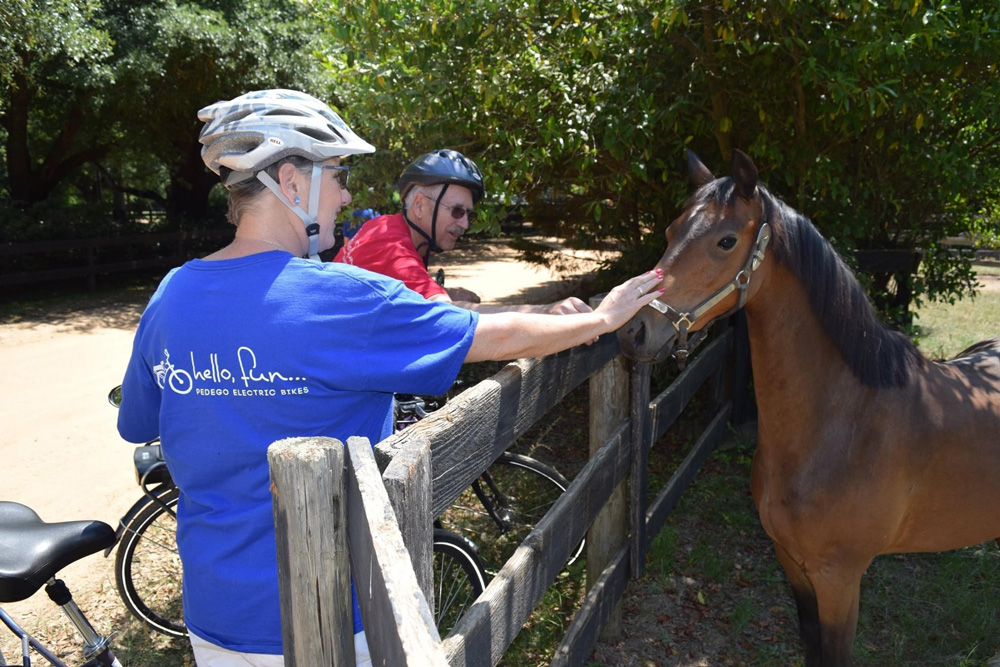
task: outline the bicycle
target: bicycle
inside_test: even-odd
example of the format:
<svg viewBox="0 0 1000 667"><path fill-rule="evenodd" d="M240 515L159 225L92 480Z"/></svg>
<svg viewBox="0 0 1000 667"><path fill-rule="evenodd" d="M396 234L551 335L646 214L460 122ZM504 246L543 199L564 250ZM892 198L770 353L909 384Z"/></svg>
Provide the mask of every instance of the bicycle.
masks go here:
<svg viewBox="0 0 1000 667"><path fill-rule="evenodd" d="M475 480L437 520L437 525L469 538L478 548L479 555L487 564L493 574L507 561L529 533L569 486L569 481L554 468L526 455L503 452L480 477ZM397 431L425 417L431 412L443 406L448 397L429 397L397 394L395 409L395 422ZM572 565L582 554L585 544L583 539L569 557L566 566Z"/></svg>
<svg viewBox="0 0 1000 667"><path fill-rule="evenodd" d="M129 611L149 628L171 637L186 637L182 601L182 569L176 543L176 506L180 494L166 466L157 439L136 448L133 456L138 483L144 494L120 519L116 534L115 580L119 595ZM476 546L460 535L436 526L433 536L433 565L435 585L435 620L442 637L447 634L470 605L486 589L486 569L476 553ZM109 401L116 406L120 403L120 386L109 393ZM105 550L106 557L114 547L112 543Z"/></svg>
<svg viewBox="0 0 1000 667"><path fill-rule="evenodd" d="M31 508L16 502L0 501L0 603L13 603L28 599L44 586L49 598L63 610L83 640L84 667L122 667L112 651L110 637L99 634L76 603L64 582L56 577L59 571L76 561L114 545L116 532L106 523L99 521L44 522ZM0 618L10 631L21 640L22 667L30 667L32 650L56 667L68 667L49 648L18 625L1 607ZM8 665L6 659L0 653L0 665Z"/></svg>
<svg viewBox="0 0 1000 667"><path fill-rule="evenodd" d="M487 586L490 574L496 572L570 484L558 471L530 457L504 452L482 477L478 478L435 523L434 542L435 619L441 636L445 636ZM166 466L157 439L136 448L134 455L137 480L144 494L120 520L117 532L118 546L115 563L115 578L120 597L130 612L156 632L176 637L186 636L181 601L182 570L175 539L178 492ZM444 404L445 397L397 396L395 417L397 430L405 428ZM109 393L111 405L120 404L120 386ZM566 565L578 560L585 545L582 540Z"/></svg>

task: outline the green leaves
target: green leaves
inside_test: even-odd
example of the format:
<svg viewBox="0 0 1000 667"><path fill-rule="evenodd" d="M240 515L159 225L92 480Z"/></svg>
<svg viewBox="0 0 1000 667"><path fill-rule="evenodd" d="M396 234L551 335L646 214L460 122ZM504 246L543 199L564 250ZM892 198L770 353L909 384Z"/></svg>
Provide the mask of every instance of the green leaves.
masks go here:
<svg viewBox="0 0 1000 667"><path fill-rule="evenodd" d="M682 152L690 148L722 174L734 147L749 151L771 189L809 217L847 253L856 246L912 248L960 231L996 196L1000 173L1000 10L994 2L926 3L920 0L801 2L795 0L734 2L655 0L609 3L592 0L466 0L265 0L249 4L238 0L5 0L0 6L0 86L9 94L16 84L33 92L28 148L35 167L79 100L88 101L77 143L113 139L120 178L163 195L207 187L198 157L196 109L202 105L258 87L296 87L328 99L379 152L355 161L364 190L353 193L359 206L397 210L394 185L403 166L424 151L449 146L472 156L483 169L495 217L483 216L479 228L496 229L510 202L523 202L527 218L582 245L612 242L623 251L618 273L632 272L662 247L662 232L689 192ZM925 285L931 291L962 283L934 278ZM12 98L0 94L0 115Z"/></svg>
<svg viewBox="0 0 1000 667"><path fill-rule="evenodd" d="M327 64L341 83L353 117L383 151L360 164L373 188L370 204L382 206L402 165L421 151L447 145L471 154L485 171L488 189L499 202L522 196L528 202L527 217L584 245L611 240L623 249L623 262L650 255L643 246L661 244L660 233L687 193L682 150L692 148L711 164L725 164L733 147L748 149L777 193L808 215L848 253L857 243L871 247L911 247L941 233L941 220L956 219L957 206L983 198L990 173L995 182L1000 153L994 140L1000 121L996 65L1000 57L1000 16L989 4L925 6L919 1L809 3L783 2L717 3L643 0L617 5L585 0L528 0L517 4L472 0L457 9L452 1L376 3L347 0L322 5L331 45L342 59Z"/></svg>
<svg viewBox="0 0 1000 667"><path fill-rule="evenodd" d="M65 81L64 73L74 72L74 76L88 79L107 74L99 67L111 54L112 43L100 17L100 2L96 0L5 0L0 7L0 84L7 86L32 84L41 77L52 76Z"/></svg>

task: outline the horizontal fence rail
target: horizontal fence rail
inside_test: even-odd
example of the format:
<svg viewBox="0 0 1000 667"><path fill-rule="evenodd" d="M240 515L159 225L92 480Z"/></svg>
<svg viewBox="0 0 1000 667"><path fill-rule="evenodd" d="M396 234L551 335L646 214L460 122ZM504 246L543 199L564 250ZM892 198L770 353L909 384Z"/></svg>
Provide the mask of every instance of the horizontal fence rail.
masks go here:
<svg viewBox="0 0 1000 667"><path fill-rule="evenodd" d="M432 445L433 515L438 516L519 437L573 389L617 355L618 347L616 338L609 333L591 347L579 347L567 352L539 359L521 360L509 364L495 375L468 389L434 413L394 435L379 445L380 456L391 458L396 452L426 439Z"/></svg>
<svg viewBox="0 0 1000 667"><path fill-rule="evenodd" d="M232 239L234 232L231 228L131 235L115 237L72 239L26 243L0 244L0 258L4 258L3 264L7 265L17 257L41 254L51 254L58 257L59 268L48 268L36 270L0 273L0 286L9 286L85 277L90 289L95 289L97 276L146 269L178 266L197 256L191 246L210 240L223 241ZM129 248L148 256L124 260L104 256L103 250Z"/></svg>
<svg viewBox="0 0 1000 667"><path fill-rule="evenodd" d="M732 378L734 335L731 327L718 332L660 395L649 400L649 364L634 364L624 371L616 337L607 334L594 345L538 360L520 360L459 395L441 409L372 448L362 439L349 440L346 481L347 527L351 565L358 591L365 590L361 607L370 646L379 646L377 664L413 664L415 654L426 653L424 664L476 667L497 665L562 569L576 545L587 536L588 592L556 652L553 665L583 665L602 631L611 620L630 579L639 576L648 546L710 452L724 436L733 408L733 388L746 386L746 378ZM432 620L431 523L520 436L576 386L600 372L598 401L624 401L621 409L601 405L603 438L591 445L592 456L547 514L541 519L446 638L439 639ZM651 447L681 415L698 390L709 383L709 423L654 501L646 508L645 468ZM617 538L605 543L594 536L612 522L603 520L629 478L634 492L630 505L632 520L628 533L608 531Z"/></svg>

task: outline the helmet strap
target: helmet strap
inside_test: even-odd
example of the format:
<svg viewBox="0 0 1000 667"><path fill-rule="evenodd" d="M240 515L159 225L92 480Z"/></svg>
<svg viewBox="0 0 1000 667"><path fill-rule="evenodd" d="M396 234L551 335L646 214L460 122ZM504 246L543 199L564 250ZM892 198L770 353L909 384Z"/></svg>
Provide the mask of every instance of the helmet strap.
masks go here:
<svg viewBox="0 0 1000 667"><path fill-rule="evenodd" d="M320 262L318 247L318 237L320 228L317 222L320 189L321 185L322 168L318 163L314 163L312 172L308 212L287 198L276 181L264 171L257 172L256 178L275 194L280 201L301 219L304 224L309 244L309 260Z"/></svg>
<svg viewBox="0 0 1000 667"><path fill-rule="evenodd" d="M427 241L416 246L418 251L424 247L423 260L426 269L429 264L429 260L431 252L443 252L443 250L436 242L436 229L437 219L441 201L450 184L445 182L435 201L431 221L431 231L430 235L410 220L407 214L407 210L404 203L403 216L407 224Z"/></svg>

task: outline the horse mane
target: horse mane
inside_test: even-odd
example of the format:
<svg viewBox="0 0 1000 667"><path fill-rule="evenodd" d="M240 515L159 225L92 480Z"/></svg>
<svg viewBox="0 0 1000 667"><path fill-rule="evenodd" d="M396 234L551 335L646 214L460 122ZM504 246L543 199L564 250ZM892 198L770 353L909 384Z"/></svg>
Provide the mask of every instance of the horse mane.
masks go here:
<svg viewBox="0 0 1000 667"><path fill-rule="evenodd" d="M887 327L879 318L867 295L851 270L806 216L796 211L758 184L763 207L762 222L769 222L773 231L770 247L777 262L789 268L806 289L811 309L857 379L865 385L877 388L906 386L912 373L926 362L924 358L910 340L902 334ZM698 193L710 199L731 207L735 204L735 189L731 178L724 178L707 185L700 190L714 189L714 193Z"/></svg>

